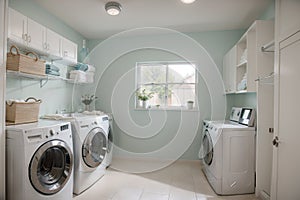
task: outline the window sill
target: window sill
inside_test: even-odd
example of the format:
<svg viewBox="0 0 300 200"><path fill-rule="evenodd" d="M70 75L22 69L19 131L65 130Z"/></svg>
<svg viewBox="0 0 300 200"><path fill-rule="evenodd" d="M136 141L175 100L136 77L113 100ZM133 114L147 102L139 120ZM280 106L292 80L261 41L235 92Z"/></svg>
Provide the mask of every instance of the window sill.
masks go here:
<svg viewBox="0 0 300 200"><path fill-rule="evenodd" d="M142 108L134 108L135 111L169 111L182 112L180 111L185 112L200 112L198 108L191 109L183 108L146 108L148 109Z"/></svg>

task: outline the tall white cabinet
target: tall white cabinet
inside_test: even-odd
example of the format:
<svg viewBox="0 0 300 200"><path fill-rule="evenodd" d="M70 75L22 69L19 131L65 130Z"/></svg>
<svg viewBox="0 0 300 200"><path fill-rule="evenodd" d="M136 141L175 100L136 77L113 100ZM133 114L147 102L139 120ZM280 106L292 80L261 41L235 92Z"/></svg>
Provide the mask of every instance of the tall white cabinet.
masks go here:
<svg viewBox="0 0 300 200"><path fill-rule="evenodd" d="M275 52L275 105L274 109L275 115L274 121L275 125L275 132L273 140L273 170L272 177L271 200L291 199L300 199L300 193L299 187L300 183L300 177L299 173L300 165L300 155L299 157L300 147L299 143L300 139L300 134L298 126L299 121L300 105L299 106L300 98L299 89L300 81L299 77L300 71L299 63L300 63L300 0L276 0L276 19Z"/></svg>
<svg viewBox="0 0 300 200"><path fill-rule="evenodd" d="M4 104L5 94L5 84L6 52L6 47L7 29L6 22L7 16L6 18L7 7L8 3L7 0L0 0L0 54L0 199L5 199L5 108Z"/></svg>

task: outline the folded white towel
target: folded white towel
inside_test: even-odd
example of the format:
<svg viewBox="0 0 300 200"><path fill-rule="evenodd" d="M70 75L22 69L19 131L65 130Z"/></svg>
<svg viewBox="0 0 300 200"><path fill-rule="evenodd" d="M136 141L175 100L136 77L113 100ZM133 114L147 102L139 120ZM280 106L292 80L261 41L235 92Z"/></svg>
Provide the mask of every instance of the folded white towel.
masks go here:
<svg viewBox="0 0 300 200"><path fill-rule="evenodd" d="M101 111L98 111L95 110L91 111L84 111L83 114L88 115L104 115L105 113Z"/></svg>
<svg viewBox="0 0 300 200"><path fill-rule="evenodd" d="M88 68L86 72L95 72L96 70L94 66L90 65L88 65Z"/></svg>

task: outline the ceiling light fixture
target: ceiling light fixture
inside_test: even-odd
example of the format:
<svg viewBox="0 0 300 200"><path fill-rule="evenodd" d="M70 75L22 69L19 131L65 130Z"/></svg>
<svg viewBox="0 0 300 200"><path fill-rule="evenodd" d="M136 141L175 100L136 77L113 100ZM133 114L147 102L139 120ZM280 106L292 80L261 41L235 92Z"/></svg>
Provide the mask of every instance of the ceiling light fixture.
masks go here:
<svg viewBox="0 0 300 200"><path fill-rule="evenodd" d="M105 9L108 14L113 16L118 15L121 11L122 7L121 7L120 3L116 2L109 2L105 4Z"/></svg>
<svg viewBox="0 0 300 200"><path fill-rule="evenodd" d="M183 3L188 4L194 3L196 0L181 0Z"/></svg>

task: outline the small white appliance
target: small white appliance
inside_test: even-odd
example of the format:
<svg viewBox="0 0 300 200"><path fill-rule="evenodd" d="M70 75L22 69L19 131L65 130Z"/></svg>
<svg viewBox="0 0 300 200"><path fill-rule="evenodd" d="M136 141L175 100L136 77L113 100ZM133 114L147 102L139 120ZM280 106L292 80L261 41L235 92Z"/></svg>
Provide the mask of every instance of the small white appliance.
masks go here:
<svg viewBox="0 0 300 200"><path fill-rule="evenodd" d="M23 125L9 126L6 129L6 137L7 147L6 152L7 166L6 170L7 178L7 200L18 200L22 199L31 200L38 200L42 199L53 200L72 200L73 194L73 148L71 126L69 122L54 122L41 120L37 123Z"/></svg>
<svg viewBox="0 0 300 200"><path fill-rule="evenodd" d="M250 193L254 193L255 187L254 185L255 181L255 127L253 127L255 120L255 110L250 108L232 108L232 112L229 121L204 121L202 141L203 147L200 149L199 156L203 161L203 170L210 184L216 193L222 195L245 194Z"/></svg>
<svg viewBox="0 0 300 200"><path fill-rule="evenodd" d="M86 116L82 115L76 117L71 121L73 133L74 153L75 162L74 177L74 188L73 192L76 194L79 194L86 190L90 187L102 177L105 173L107 167L102 163L106 155L108 143L109 119L107 115L95 116Z"/></svg>
<svg viewBox="0 0 300 200"><path fill-rule="evenodd" d="M107 169L109 167L112 161L113 151L113 144L114 146L113 141L113 119L112 115L109 115L109 125L108 138L108 142L107 153L103 162L103 166L104 164Z"/></svg>

